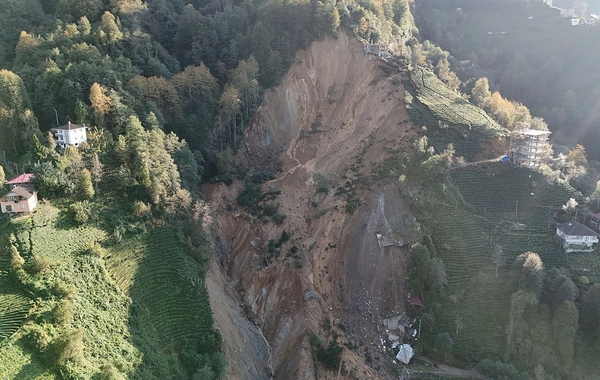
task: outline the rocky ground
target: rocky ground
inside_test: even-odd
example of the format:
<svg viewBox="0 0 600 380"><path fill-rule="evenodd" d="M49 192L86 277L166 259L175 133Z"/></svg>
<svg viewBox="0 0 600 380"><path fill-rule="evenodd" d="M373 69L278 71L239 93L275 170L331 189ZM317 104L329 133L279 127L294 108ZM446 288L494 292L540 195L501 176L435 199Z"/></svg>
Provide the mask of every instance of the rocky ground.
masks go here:
<svg viewBox="0 0 600 380"><path fill-rule="evenodd" d="M246 128L245 147L238 155L238 161L244 166L277 169L277 178L263 185L263 189L270 187L282 191L275 201L286 218L281 225L260 221L236 204L236 198L243 187L243 183L213 185L203 189L214 211L223 254L223 271L230 285L240 296L240 302L250 320L260 327L272 350L273 376L278 379L315 379L317 370L319 378L397 378L400 371L389 348L389 332L382 320L399 316L405 322L405 260L409 245L414 237L414 216L401 198L398 179L385 181L372 179L373 168L387 157L407 149L415 132L403 103L404 89L397 77L387 77L379 66L385 64L373 56L365 55L362 44L348 34L341 33L339 38L314 43L308 50L298 52L295 62L279 87L267 93L252 123ZM327 343L337 333L339 342L347 344L343 354L343 366L336 371L326 371L314 365L307 335L311 331ZM291 237L274 256L268 252L268 240L279 238L284 230ZM227 346L234 348L237 335L231 321L230 326L221 329ZM314 173L324 176L327 182L327 192L319 192ZM246 368L245 359L233 354L231 367ZM355 212L347 212L349 203Z"/></svg>

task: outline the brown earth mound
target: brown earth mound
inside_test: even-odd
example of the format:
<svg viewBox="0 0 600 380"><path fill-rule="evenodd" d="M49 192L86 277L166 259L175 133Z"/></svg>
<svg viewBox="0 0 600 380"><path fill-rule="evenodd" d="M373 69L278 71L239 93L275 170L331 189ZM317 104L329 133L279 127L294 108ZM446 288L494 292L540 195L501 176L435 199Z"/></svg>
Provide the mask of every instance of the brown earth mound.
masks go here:
<svg viewBox="0 0 600 380"><path fill-rule="evenodd" d="M314 379L318 370L318 378L389 378L399 369L389 352L384 352L390 345L383 319L403 315L405 308L405 260L415 219L399 195L398 181L377 181L372 178L372 168L391 155L408 148L414 132L403 101L404 89L399 78L387 77L380 67L386 64L373 56L365 55L362 44L348 34L341 33L339 38L315 43L308 50L299 52L293 65L278 88L267 93L252 123L246 128L245 147L237 154L241 165L281 169L275 179L262 185L264 191L270 187L282 191L275 201L286 218L281 225L259 220L237 205L236 198L244 184L212 185L203 189L216 213L218 234L223 243L224 270L232 287L241 295L246 315L261 329L272 350L273 376L278 379ZM338 342L346 344L340 369L327 371L314 364L307 335L313 331L326 344L335 333L339 334ZM269 240L277 241L284 230L291 238L274 251L269 252ZM221 328L225 342L235 333ZM240 356L230 356L230 364L235 367ZM236 373L232 378L250 378ZM317 191L324 182L327 190Z"/></svg>

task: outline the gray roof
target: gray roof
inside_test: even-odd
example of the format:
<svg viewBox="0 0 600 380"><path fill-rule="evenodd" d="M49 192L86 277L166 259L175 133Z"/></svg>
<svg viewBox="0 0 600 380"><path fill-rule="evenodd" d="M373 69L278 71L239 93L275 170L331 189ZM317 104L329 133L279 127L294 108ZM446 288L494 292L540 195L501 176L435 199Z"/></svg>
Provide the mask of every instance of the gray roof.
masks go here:
<svg viewBox="0 0 600 380"><path fill-rule="evenodd" d="M71 130L76 129L87 128L85 124L80 125L69 122L68 123L62 126L51 128L53 130Z"/></svg>
<svg viewBox="0 0 600 380"><path fill-rule="evenodd" d="M557 228L567 235L574 236L600 236L600 235L588 227L582 224L575 221L571 221L556 225Z"/></svg>
<svg viewBox="0 0 600 380"><path fill-rule="evenodd" d="M533 136L548 135L552 133L550 131L546 131L530 129L520 129L522 130L517 130L513 131L513 134L521 134L529 136Z"/></svg>

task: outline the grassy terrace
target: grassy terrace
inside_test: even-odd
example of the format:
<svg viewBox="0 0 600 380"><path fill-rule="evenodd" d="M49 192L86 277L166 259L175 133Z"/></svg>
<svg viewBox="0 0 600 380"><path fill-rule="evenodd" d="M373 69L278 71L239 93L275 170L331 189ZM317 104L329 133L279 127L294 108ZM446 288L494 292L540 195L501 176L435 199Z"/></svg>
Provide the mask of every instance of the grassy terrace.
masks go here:
<svg viewBox="0 0 600 380"><path fill-rule="evenodd" d="M504 251L506 264L510 264L513 258L526 251L532 251L538 253L547 267L560 266L568 266L567 256L554 242L553 237L555 232L553 214L571 197L582 203L582 195L570 186L556 183L549 183L542 174L523 168L516 168L511 165L502 163L495 163L485 167L470 167L454 171L451 177L463 196L474 208L476 213L495 221L498 225L496 232L496 239L501 245Z"/></svg>
<svg viewBox="0 0 600 380"><path fill-rule="evenodd" d="M456 150L456 154L468 158L472 157L480 151L482 142L493 138L508 136L508 132L487 115L483 110L471 104L460 96L457 92L452 91L431 72L423 69L415 69L410 76L410 80L405 80L405 86L406 90L405 99L410 116L415 124L426 126L428 130L427 134L430 144L439 152L443 151L449 143L453 143Z"/></svg>
<svg viewBox="0 0 600 380"><path fill-rule="evenodd" d="M29 285L23 288L10 272L10 259L4 249L0 254L0 379L53 379L56 374L42 355L26 343L25 329L20 329L27 315L33 310L30 320L47 331L51 340L66 331L83 330L83 358L74 369L78 378L90 378L101 373L109 362L113 372L125 378L146 379L188 378L200 359L193 354L196 348L207 354L215 352L212 340L220 340L212 329L213 322L201 267L188 256L174 227L160 227L134 235L126 235L119 244L111 244L104 230L88 225L75 227L68 212L45 203L30 218L15 218L5 226L15 231L18 247L27 264L42 258L49 266L38 275L29 275ZM58 323L55 316L57 306L66 297L73 304L73 314L70 321ZM99 242L109 247L99 256L88 252L90 242ZM192 354L182 361L181 349L190 345ZM57 283L66 292L68 296L57 295ZM36 306L32 309L34 303L28 294L37 299ZM1 241L3 248L8 241Z"/></svg>
<svg viewBox="0 0 600 380"><path fill-rule="evenodd" d="M465 201L465 206L457 199L455 204L436 204L435 215L428 223L437 253L445 264L452 301L446 302L442 307L446 310L437 324L435 334L446 332L450 333L455 343L455 354L468 361L478 361L486 357L502 357L506 336L506 328L510 298L506 291L507 273L505 269L511 265L515 257L529 250L539 254L547 268L556 266L567 267L576 259L582 268L590 268L579 275L600 273L584 255L567 257L554 241L554 213L571 197L581 201L581 194L569 186L549 182L539 173L501 163L495 163L482 167L468 167L450 172L452 183L457 187ZM501 244L503 255L497 276L493 261L494 245ZM516 218L514 211L519 200Z"/></svg>

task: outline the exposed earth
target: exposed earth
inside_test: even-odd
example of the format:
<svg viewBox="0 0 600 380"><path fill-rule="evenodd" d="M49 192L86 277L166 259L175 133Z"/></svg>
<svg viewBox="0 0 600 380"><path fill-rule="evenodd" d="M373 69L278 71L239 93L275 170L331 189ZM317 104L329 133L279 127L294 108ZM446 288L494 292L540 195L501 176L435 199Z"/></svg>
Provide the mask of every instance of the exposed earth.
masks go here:
<svg viewBox="0 0 600 380"><path fill-rule="evenodd" d="M269 187L282 191L275 201L286 218L281 225L259 220L237 204L236 199L244 183L211 185L203 189L216 215L218 235L222 246L223 270L230 286L239 293L245 313L262 331L272 350L272 377L279 379L314 379L316 370L319 378L397 378L401 371L400 365L394 362L390 339L400 335L409 322L406 316L405 262L408 248L415 238L415 218L400 196L398 179L373 180L372 169L387 157L408 148L415 131L403 102L404 89L398 77L388 77L380 68L386 63L373 56L364 54L363 45L349 34L341 33L339 38L314 43L308 50L299 52L293 65L279 87L265 94L264 101L245 133L245 146L237 155L238 163L247 167L268 168L277 172L277 178L262 185L264 191ZM326 371L314 364L307 335L314 332L326 345L335 333L339 334L338 343L346 345L338 371ZM236 330L218 322L232 369L231 378L249 379L258 377L235 368L244 367L243 356L227 352L228 342L240 339ZM291 236L274 255L269 253L268 242L279 238L284 230ZM391 331L382 321L391 317L400 322ZM319 190L315 178L325 178L327 191ZM216 282L208 279L211 298L215 296ZM265 349L248 344L242 351ZM227 316L215 311L216 321ZM270 377L266 370L261 376Z"/></svg>

